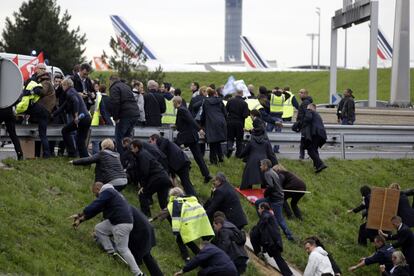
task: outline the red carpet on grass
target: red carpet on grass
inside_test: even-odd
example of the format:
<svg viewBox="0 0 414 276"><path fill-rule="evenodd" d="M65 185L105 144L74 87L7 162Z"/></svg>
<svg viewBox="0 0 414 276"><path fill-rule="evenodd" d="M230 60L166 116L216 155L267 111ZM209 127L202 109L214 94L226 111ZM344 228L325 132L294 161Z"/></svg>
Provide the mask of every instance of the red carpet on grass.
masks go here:
<svg viewBox="0 0 414 276"><path fill-rule="evenodd" d="M240 190L239 188L235 188L236 190L237 191L251 203L254 204L256 200L260 199L264 197L263 194L265 189L250 189Z"/></svg>

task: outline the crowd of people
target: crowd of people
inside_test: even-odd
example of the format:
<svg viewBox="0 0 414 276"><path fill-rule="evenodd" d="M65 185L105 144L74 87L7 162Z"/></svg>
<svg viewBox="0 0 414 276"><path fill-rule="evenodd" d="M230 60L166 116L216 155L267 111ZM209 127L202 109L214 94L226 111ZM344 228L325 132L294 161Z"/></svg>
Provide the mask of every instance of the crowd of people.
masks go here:
<svg viewBox="0 0 414 276"><path fill-rule="evenodd" d="M304 219L298 204L307 188L304 181L281 165L275 154L280 152L280 146L269 143L268 132L280 132L283 122L292 122L295 108L298 116L291 129L301 133L299 159L304 159L306 150L313 163L316 174L327 168L320 158L318 150L327 141L324 124L308 91L301 88L298 100L288 87L269 90L262 85L256 94L253 85L248 85L250 96L245 98L241 89L230 95L222 96L223 87L201 86L196 82L191 83L192 96L188 105L182 97L180 88L174 89L170 83L159 84L153 80L144 83L135 80L130 84L113 74L109 80L109 88L98 81L92 81L88 76L92 68L87 64L76 66L72 75L65 78L60 75L48 76L44 64L38 64L34 75L26 82L22 96L15 109L24 119L38 124L40 141L36 149L37 156L47 158L54 156L57 145L57 155L75 158L69 162L75 166L95 164L95 178L91 187L96 199L80 212L72 216L76 227L102 212L103 220L95 226L95 239L105 252L125 262L134 275L144 275L140 267L143 262L151 275L164 275L151 251L156 244L156 236L151 221L165 218L170 225L183 261L183 268L174 275L180 275L200 267L199 275L240 275L245 272L249 258L245 249L246 233L243 229L249 222L236 191L222 172L212 176L204 157L207 143L209 148L209 164L215 166L234 155L245 162L240 190L251 189L255 184L264 189L264 197L255 203L258 217L257 224L249 231L254 253L262 259L266 253L275 260L282 275L294 275L282 256L283 245L279 227L290 242L297 240L284 217ZM391 220L398 234L367 229L365 224L360 226L358 243L366 245L368 240L374 242L376 252L348 269L352 271L377 262L383 275L414 275L414 237L409 227L414 227L414 210L409 204L407 196L413 195L414 191L401 191L398 214ZM303 244L309 257L304 276L342 274L332 255L327 251L318 237L308 237ZM134 127L157 126L170 125L178 131L177 139L171 141L157 132L151 135L148 141L134 140L131 135ZM211 197L204 203L190 177L191 162L183 148L189 149L206 183L213 182ZM351 89L346 89L337 111L338 123L352 125L355 120L355 108ZM19 159L24 158L15 130L15 118L12 107L0 111L0 121L4 119ZM109 138L87 144L89 129L102 125L115 126L114 140ZM62 142L49 141L46 133L49 122L62 124ZM139 210L131 205L122 194L128 184L138 187ZM367 185L361 188L363 203L348 213L368 210L371 190ZM154 207L153 194L157 195L159 208ZM397 239L396 243L388 245L386 239ZM245 143L245 131L249 132L249 141ZM389 188L400 190L398 183ZM188 248L194 254L191 258ZM196 243L201 238L202 244Z"/></svg>

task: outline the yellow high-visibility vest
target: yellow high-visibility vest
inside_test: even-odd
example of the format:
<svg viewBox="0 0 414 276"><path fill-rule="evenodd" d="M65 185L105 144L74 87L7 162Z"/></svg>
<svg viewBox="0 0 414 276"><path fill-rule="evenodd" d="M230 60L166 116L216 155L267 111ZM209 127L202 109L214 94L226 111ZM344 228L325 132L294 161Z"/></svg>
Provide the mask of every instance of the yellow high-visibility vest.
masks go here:
<svg viewBox="0 0 414 276"><path fill-rule="evenodd" d="M264 107L260 104L260 103L258 99L248 99L244 101L248 104L249 111L250 110L258 110ZM253 122L250 115L245 120L244 124L244 128L247 130L249 130L253 129Z"/></svg>
<svg viewBox="0 0 414 276"><path fill-rule="evenodd" d="M282 118L289 118L293 117L294 113L294 107L292 104L292 100L294 96L295 95L291 92L289 91L285 91L291 96L286 100L284 101L283 106L283 113Z"/></svg>
<svg viewBox="0 0 414 276"><path fill-rule="evenodd" d="M102 95L101 92L97 92L96 100L95 103L95 107L92 119L91 126L99 126L100 116L101 116L100 111L100 104L102 99Z"/></svg>
<svg viewBox="0 0 414 276"><path fill-rule="evenodd" d="M16 114L24 113L28 109L31 102L33 103L37 102L40 98L40 96L35 94L29 94L27 95L22 97L20 102L16 105ZM41 83L34 82L36 81L31 80L28 85L24 89L27 94L29 90L30 91L31 91L37 87L43 88Z"/></svg>
<svg viewBox="0 0 414 276"><path fill-rule="evenodd" d="M283 111L283 104L285 100L283 95L279 96L275 95L276 94L271 94L270 105L270 112L273 113L282 113Z"/></svg>
<svg viewBox="0 0 414 276"><path fill-rule="evenodd" d="M161 119L162 124L172 124L172 125L176 123L176 109L173 104L173 102L174 101L165 99L166 107L166 111L163 115L162 113L162 121Z"/></svg>
<svg viewBox="0 0 414 276"><path fill-rule="evenodd" d="M187 243L198 239L204 236L214 236L214 232L212 228L208 217L205 210L198 201L195 196L179 197L171 196L167 207L172 219L172 229L174 233L179 233L181 236L184 243ZM173 213L173 208L181 205L181 211L176 217ZM179 203L174 205L174 202Z"/></svg>

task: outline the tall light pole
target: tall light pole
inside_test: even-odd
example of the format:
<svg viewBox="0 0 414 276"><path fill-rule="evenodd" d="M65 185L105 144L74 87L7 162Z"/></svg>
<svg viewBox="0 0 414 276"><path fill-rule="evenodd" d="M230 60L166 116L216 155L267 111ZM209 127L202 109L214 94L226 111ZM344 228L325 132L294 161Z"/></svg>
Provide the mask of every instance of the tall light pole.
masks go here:
<svg viewBox="0 0 414 276"><path fill-rule="evenodd" d="M346 69L347 65L347 29L345 29L345 38L344 53L344 69Z"/></svg>
<svg viewBox="0 0 414 276"><path fill-rule="evenodd" d="M316 7L316 12L318 15L318 59L317 68L320 69L320 38L321 22L321 12L320 7Z"/></svg>
<svg viewBox="0 0 414 276"><path fill-rule="evenodd" d="M315 33L311 33L307 34L308 38L309 36L311 40L311 69L313 69L313 65L314 49L314 38L319 35Z"/></svg>

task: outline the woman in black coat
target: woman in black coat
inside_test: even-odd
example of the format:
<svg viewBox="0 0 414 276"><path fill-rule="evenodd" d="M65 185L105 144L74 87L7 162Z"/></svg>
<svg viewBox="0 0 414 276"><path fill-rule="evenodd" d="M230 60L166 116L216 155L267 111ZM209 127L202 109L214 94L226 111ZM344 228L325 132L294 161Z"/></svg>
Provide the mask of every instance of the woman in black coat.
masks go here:
<svg viewBox="0 0 414 276"><path fill-rule="evenodd" d="M243 172L242 181L240 189L251 189L253 184L260 184L263 186L262 174L260 170L260 160L268 159L272 162L272 166L278 163L276 156L273 151L271 145L266 136L264 129L259 129L261 130L255 128L255 132L252 132L251 139L243 150L240 156L246 164Z"/></svg>
<svg viewBox="0 0 414 276"><path fill-rule="evenodd" d="M161 276L163 275L156 261L151 254L151 250L156 244L155 232L153 227L143 213L134 207L130 205L130 207L134 222L132 231L130 233L128 246L135 259L138 264L142 264L142 260L144 262L150 274L150 275Z"/></svg>
<svg viewBox="0 0 414 276"><path fill-rule="evenodd" d="M202 106L203 110L201 116L201 124L204 129L206 141L209 145L210 149L210 164L216 164L223 161L223 155L221 147L221 142L227 141L227 131L226 114L226 110L222 101L218 96L217 98L217 92L211 88L207 88L207 92L209 97L205 99Z"/></svg>
<svg viewBox="0 0 414 276"><path fill-rule="evenodd" d="M401 251L397 251L393 252L392 257L393 267L390 272L386 271L385 265L381 265L380 267L381 275L384 276L410 276L409 267L407 264L405 257Z"/></svg>

